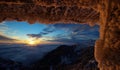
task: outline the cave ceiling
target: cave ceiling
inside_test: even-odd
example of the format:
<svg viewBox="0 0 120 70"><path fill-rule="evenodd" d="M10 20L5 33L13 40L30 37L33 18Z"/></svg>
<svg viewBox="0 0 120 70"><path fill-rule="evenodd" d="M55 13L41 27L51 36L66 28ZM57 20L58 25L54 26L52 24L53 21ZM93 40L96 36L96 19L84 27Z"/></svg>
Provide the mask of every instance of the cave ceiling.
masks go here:
<svg viewBox="0 0 120 70"><path fill-rule="evenodd" d="M99 14L100 16L98 9L97 11L98 6L97 3L99 3L99 0L0 0L0 20L1 22L7 20L13 20L22 21L26 21L32 24L33 23L37 22L35 21L42 23L62 23L60 22L69 23L88 23L92 24L100 22L99 21Z"/></svg>

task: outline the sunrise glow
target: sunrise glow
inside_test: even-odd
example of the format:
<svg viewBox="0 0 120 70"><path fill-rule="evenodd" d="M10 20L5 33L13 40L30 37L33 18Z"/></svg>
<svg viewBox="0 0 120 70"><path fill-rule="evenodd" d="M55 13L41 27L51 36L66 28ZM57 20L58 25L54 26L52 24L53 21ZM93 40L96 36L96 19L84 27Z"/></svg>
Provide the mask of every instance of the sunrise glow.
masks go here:
<svg viewBox="0 0 120 70"><path fill-rule="evenodd" d="M29 46L34 46L40 44L40 42L41 41L31 38L27 40L26 44L31 45Z"/></svg>
<svg viewBox="0 0 120 70"><path fill-rule="evenodd" d="M29 41L28 44L32 45L36 44L35 41Z"/></svg>
<svg viewBox="0 0 120 70"><path fill-rule="evenodd" d="M30 25L26 22L9 21L4 21L4 23L3 21L1 25L0 23L0 43L4 43L17 44L25 44L29 46L34 46L46 44L48 45L49 44L60 44L77 43L81 41L79 40L96 40L98 38L99 34L98 30L99 28L100 27L96 25L93 27L88 26L90 25L74 24L54 24L54 25L52 24L46 25L38 23L37 23ZM80 27L84 27L85 28L80 28ZM74 29L75 28L77 29ZM89 30L86 30L87 29Z"/></svg>

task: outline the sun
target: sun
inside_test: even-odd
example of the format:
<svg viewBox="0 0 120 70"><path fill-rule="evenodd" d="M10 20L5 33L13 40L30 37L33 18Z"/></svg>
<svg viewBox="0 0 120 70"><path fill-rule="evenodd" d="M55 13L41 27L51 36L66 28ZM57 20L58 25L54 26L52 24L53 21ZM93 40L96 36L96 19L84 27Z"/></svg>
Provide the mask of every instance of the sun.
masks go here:
<svg viewBox="0 0 120 70"><path fill-rule="evenodd" d="M37 44L34 42L36 41L31 41L31 39L28 43L28 44L33 45Z"/></svg>
<svg viewBox="0 0 120 70"><path fill-rule="evenodd" d="M27 44L31 46L34 46L39 44L39 41L38 40L30 39L28 41L27 39Z"/></svg>

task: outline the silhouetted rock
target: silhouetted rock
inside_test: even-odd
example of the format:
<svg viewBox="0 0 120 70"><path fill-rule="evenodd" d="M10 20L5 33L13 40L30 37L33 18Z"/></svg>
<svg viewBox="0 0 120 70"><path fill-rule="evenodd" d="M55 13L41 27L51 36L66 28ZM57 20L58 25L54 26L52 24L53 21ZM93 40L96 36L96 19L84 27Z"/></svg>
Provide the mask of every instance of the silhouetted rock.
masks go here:
<svg viewBox="0 0 120 70"><path fill-rule="evenodd" d="M13 61L8 59L0 58L0 70L26 70L29 69L21 64L21 63Z"/></svg>
<svg viewBox="0 0 120 70"><path fill-rule="evenodd" d="M31 70L98 70L97 65L97 63L94 58L94 48L93 46L87 47L82 47L76 50L76 48L80 47L76 45L69 46L65 45L62 45L60 46L51 52L49 53L45 56L44 57L44 58L38 61L33 64Z"/></svg>

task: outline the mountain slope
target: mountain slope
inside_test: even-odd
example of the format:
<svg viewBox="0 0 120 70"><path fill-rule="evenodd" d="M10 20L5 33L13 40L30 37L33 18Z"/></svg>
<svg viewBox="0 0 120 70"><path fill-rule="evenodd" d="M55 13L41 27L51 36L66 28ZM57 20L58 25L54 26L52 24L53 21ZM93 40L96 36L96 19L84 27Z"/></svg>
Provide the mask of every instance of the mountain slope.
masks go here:
<svg viewBox="0 0 120 70"><path fill-rule="evenodd" d="M49 53L45 56L44 57L44 58L34 63L31 67L32 67L31 70L98 70L97 65L97 63L94 58L94 48L93 46L87 47L82 47L76 50L76 48L80 47L76 45L69 46L67 45L62 45L60 46L51 52Z"/></svg>

